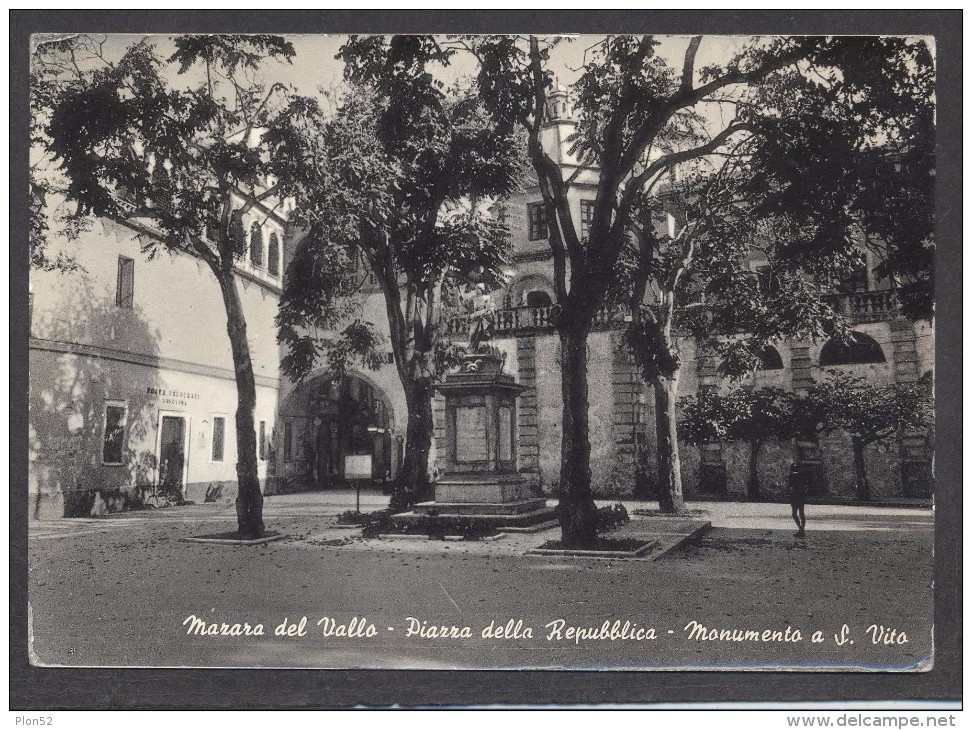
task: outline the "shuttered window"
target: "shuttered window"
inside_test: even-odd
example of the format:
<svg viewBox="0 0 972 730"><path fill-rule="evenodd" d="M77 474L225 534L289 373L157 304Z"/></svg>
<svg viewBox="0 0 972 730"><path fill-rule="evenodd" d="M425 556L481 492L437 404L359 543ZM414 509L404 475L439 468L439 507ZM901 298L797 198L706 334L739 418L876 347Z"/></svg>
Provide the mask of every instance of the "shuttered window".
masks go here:
<svg viewBox="0 0 972 730"><path fill-rule="evenodd" d="M116 295L116 306L120 307L129 308L133 308L134 284L134 260L120 255L118 261Z"/></svg>
<svg viewBox="0 0 972 730"><path fill-rule="evenodd" d="M255 223L251 226L250 237L250 260L253 265L259 267L263 266L263 237L259 224Z"/></svg>
<svg viewBox="0 0 972 730"><path fill-rule="evenodd" d="M278 275L280 272L280 249L279 240L276 233L271 233L268 245L268 258L267 262L268 272L272 275Z"/></svg>
<svg viewBox="0 0 972 730"><path fill-rule="evenodd" d="M213 421L212 452L212 461L217 462L222 462L224 458L225 428L225 418L221 416L214 416Z"/></svg>
<svg viewBox="0 0 972 730"><path fill-rule="evenodd" d="M104 436L102 462L106 465L121 465L123 461L124 437L126 422L126 405L122 402L110 402L106 404L104 426Z"/></svg>
<svg viewBox="0 0 972 730"><path fill-rule="evenodd" d="M530 203L527 207L529 230L529 241L547 239L548 232L545 207L543 203Z"/></svg>
<svg viewBox="0 0 972 730"><path fill-rule="evenodd" d="M589 200L581 200L580 207L581 230L580 232L582 240L586 240L588 237L593 216L595 201Z"/></svg>
<svg viewBox="0 0 972 730"><path fill-rule="evenodd" d="M291 461L293 456L293 441L292 426L289 421L284 423L284 442L283 446L284 454L284 461Z"/></svg>

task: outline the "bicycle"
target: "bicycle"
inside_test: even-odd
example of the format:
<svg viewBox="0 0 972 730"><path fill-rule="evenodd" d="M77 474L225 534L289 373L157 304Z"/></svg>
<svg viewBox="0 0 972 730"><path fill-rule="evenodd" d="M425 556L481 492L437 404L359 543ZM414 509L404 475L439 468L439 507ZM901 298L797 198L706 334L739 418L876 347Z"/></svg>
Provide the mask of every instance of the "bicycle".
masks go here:
<svg viewBox="0 0 972 730"><path fill-rule="evenodd" d="M178 484L167 484L166 481L165 467L164 464L160 476L160 484L153 484L152 495L147 498L146 503L156 508L175 506L182 503L182 497L181 490Z"/></svg>
<svg viewBox="0 0 972 730"><path fill-rule="evenodd" d="M153 485L152 495L147 498L146 503L156 508L161 508L175 506L181 503L181 497L178 492L177 488L174 489L163 486L157 486Z"/></svg>

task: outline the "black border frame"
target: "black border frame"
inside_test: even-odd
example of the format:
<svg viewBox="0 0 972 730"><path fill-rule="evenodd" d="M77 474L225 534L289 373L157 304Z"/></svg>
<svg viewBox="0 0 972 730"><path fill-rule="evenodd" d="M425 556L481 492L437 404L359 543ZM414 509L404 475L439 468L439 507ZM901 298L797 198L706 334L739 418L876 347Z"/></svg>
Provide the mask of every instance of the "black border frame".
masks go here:
<svg viewBox="0 0 972 730"><path fill-rule="evenodd" d="M962 682L962 391L961 140L962 10L745 11L729 10L688 10L366 11L14 10L10 12L10 457L10 708L18 710L89 709L274 709L408 706L645 704L652 703L870 701L960 699ZM935 36L937 48L937 179L936 220L937 267L936 388L936 484L934 668L926 673L666 672L345 670L59 669L30 667L27 657L27 455L28 329L27 192L28 146L18 142L28 135L28 37L35 32L181 33L188 32L366 33L371 32L510 32L527 28L532 32L627 32L737 34L903 34Z"/></svg>

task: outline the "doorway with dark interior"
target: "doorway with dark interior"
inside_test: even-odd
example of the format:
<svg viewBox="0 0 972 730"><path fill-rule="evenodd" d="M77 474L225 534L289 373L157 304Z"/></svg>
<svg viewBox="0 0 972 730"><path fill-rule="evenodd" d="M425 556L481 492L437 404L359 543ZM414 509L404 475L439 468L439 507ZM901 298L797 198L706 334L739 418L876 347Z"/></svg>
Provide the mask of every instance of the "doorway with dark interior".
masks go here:
<svg viewBox="0 0 972 730"><path fill-rule="evenodd" d="M393 434L389 405L381 392L363 378L350 375L338 383L324 381L308 383L311 389L307 401L312 432L311 488L324 489L346 485L345 457L367 455L371 457L371 485L384 486L390 483L397 471Z"/></svg>
<svg viewBox="0 0 972 730"><path fill-rule="evenodd" d="M184 415L160 413L159 430L158 462L159 466L158 484L159 490L178 500L182 499L187 465L187 445L188 428L187 419Z"/></svg>

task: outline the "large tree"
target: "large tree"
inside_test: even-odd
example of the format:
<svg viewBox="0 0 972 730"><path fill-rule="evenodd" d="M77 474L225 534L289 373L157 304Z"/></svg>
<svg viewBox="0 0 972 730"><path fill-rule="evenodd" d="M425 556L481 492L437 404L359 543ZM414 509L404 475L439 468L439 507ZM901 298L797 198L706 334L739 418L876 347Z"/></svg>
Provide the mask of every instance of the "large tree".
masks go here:
<svg viewBox="0 0 972 730"><path fill-rule="evenodd" d="M872 444L883 441L904 431L926 429L931 421L931 388L930 377L911 383L898 383L879 386L841 372L835 372L822 382L814 383L801 401L804 410L817 414L817 418L803 419L806 423L813 423L818 432L844 431L851 437L857 500L870 501L872 494L866 470L865 449Z"/></svg>
<svg viewBox="0 0 972 730"><path fill-rule="evenodd" d="M67 178L64 195L76 205L74 217L80 219L90 215L148 226L154 233L145 239L147 255L163 250L183 251L204 261L220 286L239 396L236 417L238 496L236 502L239 535L250 538L264 533L254 425L255 383L235 265L247 251L242 219L253 211L265 216L283 204L280 184L272 181L282 173L260 131L290 116L291 107L302 102L282 84L264 85L254 78L267 61L290 61L295 51L290 43L279 37L263 35L210 35L175 37L173 55L164 59L154 41L145 39L114 55L106 50L106 37L76 36L39 47L34 62L56 72L42 141ZM297 135L289 135L287 144L300 144Z"/></svg>
<svg viewBox="0 0 972 730"><path fill-rule="evenodd" d="M583 165L597 170L597 189L586 240L581 239L568 198L575 175L564 170L541 142L541 130L547 120L547 96L553 81L548 42L536 36L491 36L467 38L463 42L480 61L479 85L488 108L501 123L517 122L529 133L528 154L537 175L549 226L549 242L554 264L554 284L561 311L556 324L562 347L563 431L561 466L561 523L565 545L592 544L596 536L591 480L587 372L587 341L595 316L604 304L629 233L636 204L647 185L673 166L712 153L747 129L735 116L727 123L707 125L707 142L668 150L661 144L684 120L700 115L705 105L736 89L760 85L774 74L832 51L840 39L822 38L784 38L754 39L726 63L695 68L702 37L691 37L677 67L655 54L659 41L653 37L611 36L590 52L576 85L575 111L579 114L575 149ZM672 397L678 384L669 378L662 384Z"/></svg>
<svg viewBox="0 0 972 730"><path fill-rule="evenodd" d="M816 274L806 271L799 261L783 251L794 235L811 235L812 224L792 219L770 223L749 214L737 191L744 160L751 159L737 148L726 152L717 168L689 169L670 176L661 192L648 187L637 197L631 222L632 241L621 253L613 296L619 296L631 313L625 333L635 360L654 392L659 501L663 511L679 512L684 504L677 433L678 391L683 362L682 347L686 338L693 338L697 358L715 358L723 375L743 376L760 366L772 343L785 338L811 339L842 325L838 316L821 297L822 292L852 270L855 259L851 242L829 257ZM750 268L753 260L763 265L761 273Z"/></svg>
<svg viewBox="0 0 972 730"><path fill-rule="evenodd" d="M689 38L679 64L671 65L655 53L660 41L652 37L611 36L586 54L588 59L575 86L578 123L574 149L584 167L597 170L597 190L586 239L580 239L568 195L581 170L568 173L542 145L540 132L546 120L548 91L552 83L548 44L539 37L496 36L464 40L480 61L480 85L488 106L499 120L516 120L529 132L529 153L546 209L560 316L557 322L563 353L562 527L566 544L589 543L595 539L588 430L587 340L593 320L615 284L634 219L644 214L646 190L675 168L725 150L747 136L765 136L771 127L773 102L789 101L788 108L802 110L799 87L792 96L777 80L821 76L824 85L856 105L851 115L860 123L875 100L893 105L903 81L916 77L927 88L927 51L899 39L787 38L753 38L726 63L695 68L703 37ZM644 347L661 412L670 415L660 429L670 458L664 472L667 508L677 511L682 503L673 402L677 397L677 359L670 358L674 321L663 300L663 316L648 324ZM778 195L766 204L795 205L798 224L804 212L793 192L811 192L821 182L810 175L811 185L802 185L800 163L778 147L771 169L791 196ZM872 138L888 137L886 115L870 121ZM666 275L675 288L683 278L676 256ZM801 122L777 115L776 129L797 128ZM657 247L648 246L646 270L652 269ZM716 261L730 261L735 252L728 252ZM829 80L819 70L833 74Z"/></svg>
<svg viewBox="0 0 972 730"><path fill-rule="evenodd" d="M773 387L762 388L740 387L725 395L706 391L686 399L681 405L681 414L678 425L679 435L686 441L694 445L723 441L742 441L749 445L747 498L754 501L761 499L758 471L759 458L762 448L769 439L786 440L795 437L798 431L796 401L797 397L794 393Z"/></svg>
<svg viewBox="0 0 972 730"><path fill-rule="evenodd" d="M392 507L406 507L429 494L428 465L433 436L432 400L436 382L461 352L441 336L443 301L476 284L488 290L500 286L508 247L505 228L490 214L489 205L516 189L522 168L522 150L512 125L497 126L484 114L474 89L446 85L440 77L452 54L430 36L351 37L340 52L348 85L330 119L318 109L307 109L303 119L291 121L318 130L310 174L290 190L308 231L289 270L279 321L281 340L288 350L285 367L294 378L306 374L324 354L339 371L348 358L361 357L368 362L381 339L369 323L356 320L350 328L339 329L349 314L347 276L334 274L361 259L381 290L388 324L388 336L407 409L404 461L393 492ZM306 160L293 161L300 168Z"/></svg>
<svg viewBox="0 0 972 730"><path fill-rule="evenodd" d="M933 159L930 154L931 61L924 43L895 39L848 38L823 44L796 65L778 71L733 97L735 134L708 142L710 155L678 160L645 184L635 198L631 226L635 233L628 267L630 283L619 277L633 315L627 332L635 357L655 391L662 507L675 512L683 505L675 420L681 338L691 335L703 355L721 358L723 373L737 375L756 367L768 344L783 339L815 339L845 330L840 308L825 293L839 289L843 279L865 264L868 249L880 260L875 273L900 285L907 313L926 316L930 282ZM677 149L703 149L701 120L684 115L682 128L668 129L666 141ZM674 224L666 231L656 224L657 217L668 214ZM900 205L891 207L878 191L894 196Z"/></svg>

